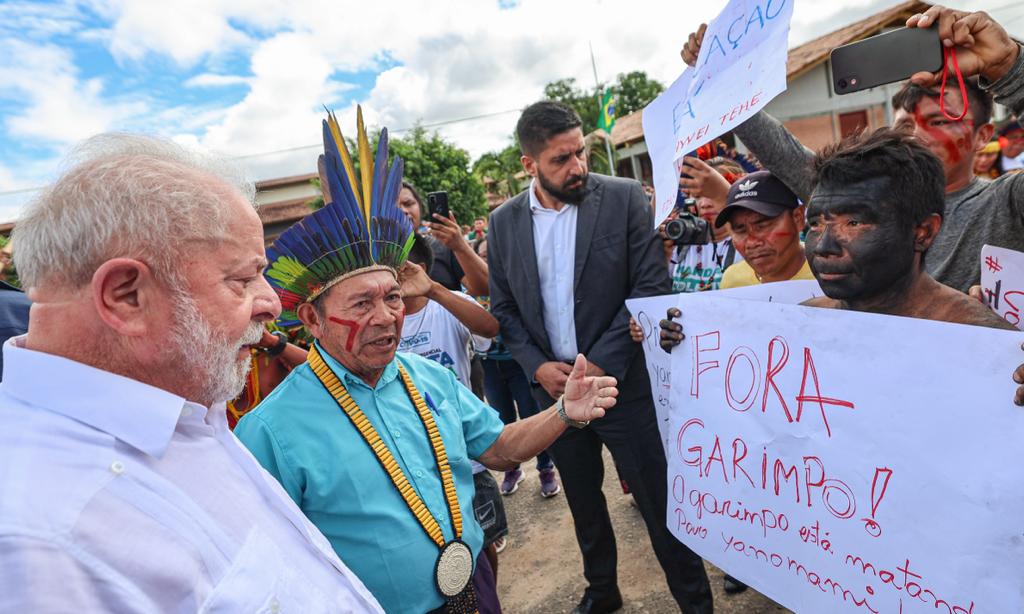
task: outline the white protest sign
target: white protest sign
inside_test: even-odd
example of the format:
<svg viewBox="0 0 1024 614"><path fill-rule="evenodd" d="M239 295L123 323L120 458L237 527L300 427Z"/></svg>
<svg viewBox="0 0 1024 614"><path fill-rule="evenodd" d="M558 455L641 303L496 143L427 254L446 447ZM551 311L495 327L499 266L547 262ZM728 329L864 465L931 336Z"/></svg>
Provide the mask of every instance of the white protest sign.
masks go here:
<svg viewBox="0 0 1024 614"><path fill-rule="evenodd" d="M708 26L695 68L688 67L672 85L645 108L642 117L643 130L653 168L656 202L655 227L667 216L675 204L682 157L743 122L786 89L787 41L794 0L732 0Z"/></svg>
<svg viewBox="0 0 1024 614"><path fill-rule="evenodd" d="M686 339L672 354L673 375L667 519L670 530L697 553L797 613L981 614L1024 611L1024 585L1018 578L1024 563L1024 491L1019 450L1024 432L1024 410L1011 403L1016 386L1009 375L1023 360L1021 332L766 302L744 301L695 294L678 296Z"/></svg>
<svg viewBox="0 0 1024 614"><path fill-rule="evenodd" d="M753 300L791 304L798 304L810 299L825 295L815 279L809 280L794 280L775 282L725 289L707 293L707 295L738 299Z"/></svg>
<svg viewBox="0 0 1024 614"><path fill-rule="evenodd" d="M677 306L678 299L675 294L631 299L625 303L633 318L640 326L644 334L644 340L642 344L651 385L652 394L659 430L663 444L668 452L670 389L671 391L671 355L659 346L659 321L666 317L667 309Z"/></svg>
<svg viewBox="0 0 1024 614"><path fill-rule="evenodd" d="M626 300L627 309L640 326L644 334L643 349L650 380L660 434L668 455L670 391L671 387L671 355L659 347L659 321L665 317L668 309L677 306L677 296L672 294ZM799 303L823 294L816 280L791 280L722 290L705 292L706 295L715 295L741 299L788 303Z"/></svg>
<svg viewBox="0 0 1024 614"><path fill-rule="evenodd" d="M981 280L982 294L986 302L993 311L1012 325L1024 329L1024 323L1021 319L1021 311L1024 307L1024 253L999 247L984 245L981 252Z"/></svg>

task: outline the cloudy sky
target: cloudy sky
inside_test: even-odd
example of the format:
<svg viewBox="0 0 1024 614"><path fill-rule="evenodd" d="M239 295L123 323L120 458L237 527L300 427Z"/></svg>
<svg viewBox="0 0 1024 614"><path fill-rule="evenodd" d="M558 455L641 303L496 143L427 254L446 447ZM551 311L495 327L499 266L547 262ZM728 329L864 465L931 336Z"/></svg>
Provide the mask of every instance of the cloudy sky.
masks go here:
<svg viewBox="0 0 1024 614"><path fill-rule="evenodd" d="M256 180L312 171L323 105L337 109L343 128L354 125L354 106L361 103L369 123L400 131L418 123L433 127L475 156L507 144L520 108L540 97L545 83L569 76L588 86L594 83L588 45L593 44L600 79L612 80L617 73L639 69L668 84L683 68L678 52L687 33L722 9L726 0L633 0L626 2L583 0L360 0L69 0L43 3L0 0L0 221L12 220L35 188L55 177L60 159L74 143L104 130L151 132L240 159ZM895 4L892 0L796 1L790 44L795 45ZM954 6L987 9L1019 37L1024 33L1024 9L1010 0L963 0Z"/></svg>

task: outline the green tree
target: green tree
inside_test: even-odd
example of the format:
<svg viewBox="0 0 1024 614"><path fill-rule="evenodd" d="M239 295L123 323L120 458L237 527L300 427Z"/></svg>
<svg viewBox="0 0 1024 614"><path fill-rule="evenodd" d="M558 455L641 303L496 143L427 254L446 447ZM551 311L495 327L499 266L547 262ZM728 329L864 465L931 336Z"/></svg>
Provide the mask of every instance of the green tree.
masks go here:
<svg viewBox="0 0 1024 614"><path fill-rule="evenodd" d="M509 198L521 191L521 175L523 171L520 159L521 155L520 146L514 141L500 151L484 153L473 165L473 172L482 183L485 178L493 182L490 187L494 193L505 198Z"/></svg>
<svg viewBox="0 0 1024 614"><path fill-rule="evenodd" d="M392 157L398 155L405 161L403 179L413 184L425 194L434 191L447 191L449 195L449 206L460 224L471 224L473 219L486 214L487 208L483 183L470 171L470 156L466 151L445 140L437 132L429 133L421 127L416 127L407 136L400 138L390 137L389 147ZM352 155L356 173L359 174L359 163L354 142L347 139L349 150ZM322 198L310 202L312 208L316 209L323 205ZM371 151L376 152L377 138L371 140ZM318 186L320 181L313 180Z"/></svg>
<svg viewBox="0 0 1024 614"><path fill-rule="evenodd" d="M449 205L459 224L470 224L477 217L486 215L487 207L483 184L471 173L469 153L445 140L436 133L427 133L422 127L416 127L407 136L391 141L391 153L401 156L405 163L404 178L425 193L435 191L447 191L449 195Z"/></svg>
<svg viewBox="0 0 1024 614"><path fill-rule="evenodd" d="M613 87L616 95L616 115L621 117L642 109L664 91L665 87L659 82L649 78L644 71L634 71L627 73L619 73L616 83Z"/></svg>
<svg viewBox="0 0 1024 614"><path fill-rule="evenodd" d="M596 128L600 112L599 95L607 85L603 83L599 86L588 88L579 88L574 77L551 82L544 87L544 98L562 102L574 108L581 117L584 133L588 134ZM649 78L644 71L633 71L628 73L620 73L611 87L615 95L617 117L621 117L643 108L665 89L660 82Z"/></svg>

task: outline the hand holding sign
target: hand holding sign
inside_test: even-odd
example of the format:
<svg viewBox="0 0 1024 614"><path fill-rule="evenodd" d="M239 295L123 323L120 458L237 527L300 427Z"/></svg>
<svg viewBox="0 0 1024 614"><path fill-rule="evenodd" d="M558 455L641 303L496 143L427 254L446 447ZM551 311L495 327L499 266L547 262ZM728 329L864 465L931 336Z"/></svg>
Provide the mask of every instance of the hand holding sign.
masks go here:
<svg viewBox="0 0 1024 614"><path fill-rule="evenodd" d="M683 156L743 122L786 88L787 39L793 7L792 0L731 0L716 19L693 35L683 53L684 60L691 64L668 89L643 110L643 129L653 164L656 201L655 225L664 219L675 205L676 189Z"/></svg>
<svg viewBox="0 0 1024 614"><path fill-rule="evenodd" d="M685 64L692 67L696 65L696 63L704 36L707 29L707 24L702 23L696 32L690 34L681 52L681 56Z"/></svg>

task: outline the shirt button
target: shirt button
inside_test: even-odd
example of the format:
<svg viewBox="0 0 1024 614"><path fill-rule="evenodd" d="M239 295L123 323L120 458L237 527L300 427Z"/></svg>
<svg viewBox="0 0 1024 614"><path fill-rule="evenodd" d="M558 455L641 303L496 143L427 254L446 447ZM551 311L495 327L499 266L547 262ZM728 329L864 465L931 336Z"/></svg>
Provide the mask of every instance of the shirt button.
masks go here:
<svg viewBox="0 0 1024 614"><path fill-rule="evenodd" d="M110 471L116 475L120 475L125 472L125 468L124 464L120 461L113 461L109 467Z"/></svg>
<svg viewBox="0 0 1024 614"><path fill-rule="evenodd" d="M401 437L401 432L397 430L395 431L394 432L394 436L396 439Z"/></svg>
<svg viewBox="0 0 1024 614"><path fill-rule="evenodd" d="M424 476L424 472L421 470L417 470L416 472L416 476L421 478Z"/></svg>
<svg viewBox="0 0 1024 614"><path fill-rule="evenodd" d="M270 600L269 607L271 613L277 614L280 610L280 601L275 597Z"/></svg>
<svg viewBox="0 0 1024 614"><path fill-rule="evenodd" d="M189 417L193 413L193 409L191 407L186 406L182 410L180 414L182 418L185 418Z"/></svg>

